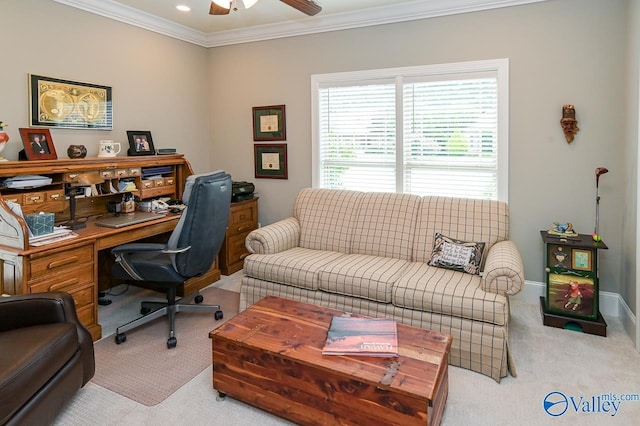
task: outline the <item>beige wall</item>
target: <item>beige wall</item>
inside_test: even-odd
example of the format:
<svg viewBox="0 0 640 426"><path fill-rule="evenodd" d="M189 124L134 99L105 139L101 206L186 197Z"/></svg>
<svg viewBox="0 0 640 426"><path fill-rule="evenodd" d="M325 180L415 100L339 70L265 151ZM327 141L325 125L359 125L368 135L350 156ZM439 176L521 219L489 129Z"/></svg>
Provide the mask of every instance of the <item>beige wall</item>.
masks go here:
<svg viewBox="0 0 640 426"><path fill-rule="evenodd" d="M639 156L638 147L640 108L639 109L640 81L640 0L630 0L629 21L628 43L626 47L627 53L627 74L626 78L627 86L625 104L626 131L624 157L626 176L624 211L622 238L621 290L620 294L637 316L640 309L640 299L636 283L637 272L639 267L637 259L638 248L640 244L640 238L638 224L638 160ZM624 324L630 336L635 340L636 346L640 351L640 327L636 327L634 334L634 325L628 319Z"/></svg>
<svg viewBox="0 0 640 426"><path fill-rule="evenodd" d="M610 249L601 255L601 284L603 290L619 292L622 209L626 174L623 168L625 81L626 1L574 0L556 0L537 4L389 25L217 48L210 50L212 139L216 147L211 161L230 170L235 179L254 180L260 195L260 221L267 224L290 215L297 190L311 185L310 75L321 73L500 58L510 58L510 179L511 235L523 253L527 280L543 282L542 244L538 230L549 228L554 220L572 221L579 232L591 233L594 225L595 205L595 167L605 166L611 171L600 180L601 210L600 231ZM251 106L286 103L289 162L289 180L253 179L253 144L251 132ZM567 144L559 124L564 103L575 103L580 130L573 144Z"/></svg>
<svg viewBox="0 0 640 426"><path fill-rule="evenodd" d="M594 221L594 169L599 166L609 167L610 173L601 178L601 233L610 249L601 254L601 289L621 294L633 310L635 303L635 243L629 233L635 229L636 172L637 121L625 108L637 107L637 87L629 89L638 79L630 75L637 66L637 45L627 43L628 0L560 0L397 24L207 49L52 2L38 0L2 1L0 89L0 118L10 124L8 132L12 140L2 155L15 160L21 146L18 128L28 126L27 73L112 85L114 100L114 131L51 130L59 157L65 158L68 144L86 144L91 155L96 153L98 140L107 138L126 143L126 130L151 130L157 147L176 147L188 157L197 172L217 168L227 169L235 180L255 181L260 197L260 221L265 225L290 215L296 193L311 184L310 81L311 74L485 59L510 58L510 176L511 236L523 253L527 280L543 282L542 244L537 231L548 228L554 220L572 221L580 232L591 233ZM253 178L252 106L286 104L290 179L285 181ZM563 103L575 103L581 130L571 145L565 142L559 123Z"/></svg>
<svg viewBox="0 0 640 426"><path fill-rule="evenodd" d="M89 156L97 155L98 140L111 139L128 146L126 130L150 130L156 147L174 147L187 156L196 172L210 169L209 118L209 100L206 95L207 67L207 49L85 12L50 1L34 0L0 0L0 65L0 119L10 124L7 131L11 139L2 156L15 160L22 146L18 128L28 126L28 96L27 77L28 73L111 86L113 95L113 131L65 129L51 129L58 158L67 158L66 149L71 144L83 144L87 146Z"/></svg>

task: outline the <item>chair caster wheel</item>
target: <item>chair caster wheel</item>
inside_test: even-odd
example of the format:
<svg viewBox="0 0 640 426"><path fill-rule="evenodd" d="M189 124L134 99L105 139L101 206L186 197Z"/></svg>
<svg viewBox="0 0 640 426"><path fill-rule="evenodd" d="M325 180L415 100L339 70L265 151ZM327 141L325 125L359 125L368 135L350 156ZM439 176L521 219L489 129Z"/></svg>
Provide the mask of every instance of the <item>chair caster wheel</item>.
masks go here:
<svg viewBox="0 0 640 426"><path fill-rule="evenodd" d="M215 312L214 316L215 320L221 320L223 317L223 311L219 310Z"/></svg>
<svg viewBox="0 0 640 426"><path fill-rule="evenodd" d="M199 304L203 302L204 301L204 297L203 296L199 294L200 295L198 295L194 298L194 302L197 304Z"/></svg>
<svg viewBox="0 0 640 426"><path fill-rule="evenodd" d="M123 333L118 333L120 334L116 334L115 339L116 344L120 344L126 342L126 335Z"/></svg>
<svg viewBox="0 0 640 426"><path fill-rule="evenodd" d="M141 315L146 315L150 313L151 311L151 309L147 307L141 307L140 312Z"/></svg>
<svg viewBox="0 0 640 426"><path fill-rule="evenodd" d="M176 337L170 337L167 341L167 346L169 349L174 348L177 346L177 341Z"/></svg>

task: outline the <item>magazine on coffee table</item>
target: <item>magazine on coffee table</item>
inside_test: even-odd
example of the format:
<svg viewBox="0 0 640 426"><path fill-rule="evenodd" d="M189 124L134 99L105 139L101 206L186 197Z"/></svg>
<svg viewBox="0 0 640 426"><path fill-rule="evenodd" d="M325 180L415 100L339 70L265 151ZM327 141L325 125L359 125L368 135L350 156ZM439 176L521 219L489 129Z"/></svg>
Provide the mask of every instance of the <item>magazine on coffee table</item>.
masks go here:
<svg viewBox="0 0 640 426"><path fill-rule="evenodd" d="M398 357L397 323L394 319L345 317L333 316L327 335L327 339L322 351L322 355L352 355L386 357Z"/></svg>

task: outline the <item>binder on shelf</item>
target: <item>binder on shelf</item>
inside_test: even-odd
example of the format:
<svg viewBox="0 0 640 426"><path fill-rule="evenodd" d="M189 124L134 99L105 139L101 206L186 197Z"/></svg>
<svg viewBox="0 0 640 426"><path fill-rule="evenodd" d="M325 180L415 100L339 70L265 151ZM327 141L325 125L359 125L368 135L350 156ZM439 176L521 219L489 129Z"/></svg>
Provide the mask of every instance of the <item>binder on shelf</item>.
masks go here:
<svg viewBox="0 0 640 426"><path fill-rule="evenodd" d="M173 173L173 168L170 166L160 166L158 167L152 167L142 168L141 174L144 179L148 178L150 176L169 174Z"/></svg>

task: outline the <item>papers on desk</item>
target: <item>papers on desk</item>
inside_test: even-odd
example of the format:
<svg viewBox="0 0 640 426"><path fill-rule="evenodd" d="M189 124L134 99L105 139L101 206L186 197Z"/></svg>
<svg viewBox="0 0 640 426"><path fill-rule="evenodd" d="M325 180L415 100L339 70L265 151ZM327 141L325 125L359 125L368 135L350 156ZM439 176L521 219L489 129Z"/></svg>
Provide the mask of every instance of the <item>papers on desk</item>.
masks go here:
<svg viewBox="0 0 640 426"><path fill-rule="evenodd" d="M4 180L3 184L8 188L16 189L25 188L37 187L51 184L52 178L44 176L38 175L22 175L8 178Z"/></svg>
<svg viewBox="0 0 640 426"><path fill-rule="evenodd" d="M79 236L71 230L65 227L54 227L54 231L52 233L43 235L36 237L30 237L29 241L31 246L40 246L55 243L60 241L70 239Z"/></svg>
<svg viewBox="0 0 640 426"><path fill-rule="evenodd" d="M77 237L79 235L66 227L62 226L53 227L53 232L51 233L35 237L27 225L27 227L29 234L29 243L33 246L40 246L53 243L64 240ZM20 204L8 201L5 202L14 214L24 219L22 209Z"/></svg>

